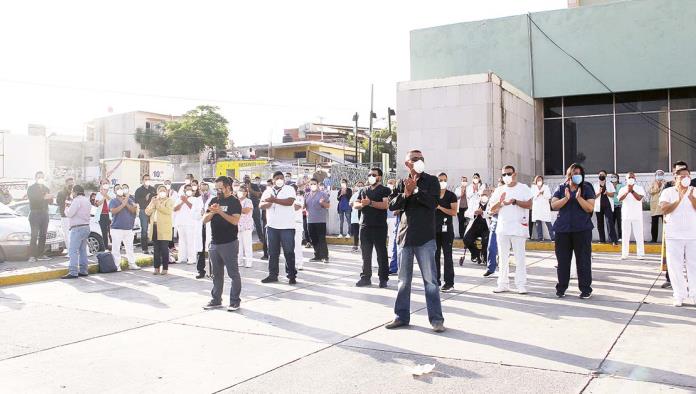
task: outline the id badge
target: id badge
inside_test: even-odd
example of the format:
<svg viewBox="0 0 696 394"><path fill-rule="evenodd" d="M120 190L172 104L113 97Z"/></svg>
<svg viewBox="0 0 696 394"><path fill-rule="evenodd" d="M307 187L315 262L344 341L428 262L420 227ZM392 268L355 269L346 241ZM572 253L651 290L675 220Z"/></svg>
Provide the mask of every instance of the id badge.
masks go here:
<svg viewBox="0 0 696 394"><path fill-rule="evenodd" d="M442 232L445 233L448 231L447 225L445 224L446 225L442 225Z"/></svg>

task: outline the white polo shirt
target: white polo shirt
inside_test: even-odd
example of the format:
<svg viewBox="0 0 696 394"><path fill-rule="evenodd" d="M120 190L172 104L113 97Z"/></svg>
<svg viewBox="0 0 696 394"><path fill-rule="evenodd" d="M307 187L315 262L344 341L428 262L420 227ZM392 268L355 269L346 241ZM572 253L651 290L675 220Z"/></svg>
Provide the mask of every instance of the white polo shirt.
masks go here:
<svg viewBox="0 0 696 394"><path fill-rule="evenodd" d="M275 229L295 229L295 215L294 204L287 206L285 206L274 203L266 211L267 227ZM273 187L267 187L261 197L260 201L263 202L271 196L275 196L277 199L296 198L296 193L293 187L285 184L281 189L277 190Z"/></svg>
<svg viewBox="0 0 696 394"><path fill-rule="evenodd" d="M696 239L696 210L692 205L686 194L676 209L664 217L665 238L679 240L692 240ZM659 199L660 203L664 202L673 203L679 200L679 194L676 187L670 187L663 190ZM690 192L694 194L694 189L690 187Z"/></svg>
<svg viewBox="0 0 696 394"><path fill-rule="evenodd" d="M496 234L501 235L529 237L529 227L528 209L524 209L517 205L502 205L499 210L496 230ZM505 185L497 187L489 199L489 207L499 202L501 195L505 192L505 200L508 201L512 199L519 201L528 201L532 199L531 189L526 185L518 182L515 186L512 187Z"/></svg>
<svg viewBox="0 0 696 394"><path fill-rule="evenodd" d="M642 214L643 208L642 200L637 200L633 195L628 193L628 185L624 185L619 192L619 200L622 196L627 195L622 202L621 214L622 220L643 220ZM637 184L632 187L634 192L639 195L645 197L645 191L643 187Z"/></svg>

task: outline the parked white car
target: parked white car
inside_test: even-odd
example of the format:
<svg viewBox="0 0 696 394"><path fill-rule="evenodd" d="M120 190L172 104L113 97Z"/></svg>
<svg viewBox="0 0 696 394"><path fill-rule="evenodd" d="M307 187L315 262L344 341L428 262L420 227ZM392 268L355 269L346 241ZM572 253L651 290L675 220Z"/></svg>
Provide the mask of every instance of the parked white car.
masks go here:
<svg viewBox="0 0 696 394"><path fill-rule="evenodd" d="M0 204L0 262L7 260L26 260L29 256L30 251L29 247L30 239L30 226L27 218L20 215L4 204ZM49 223L46 242L45 254L59 254L63 252L65 245L61 228L59 223Z"/></svg>

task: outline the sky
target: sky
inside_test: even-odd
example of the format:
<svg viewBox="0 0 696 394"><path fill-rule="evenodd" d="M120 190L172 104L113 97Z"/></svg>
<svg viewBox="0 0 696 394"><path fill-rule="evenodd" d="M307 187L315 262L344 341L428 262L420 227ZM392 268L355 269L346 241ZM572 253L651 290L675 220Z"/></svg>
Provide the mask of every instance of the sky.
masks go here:
<svg viewBox="0 0 696 394"><path fill-rule="evenodd" d="M236 145L280 141L283 128L293 128L307 122L350 124L353 113L360 113L360 126L366 126L370 105L370 86L374 83L374 106L378 119L374 127L385 127L387 107L396 107L396 82L409 80L409 32L414 29L567 7L567 0L364 1L253 1L195 0L46 1L24 0L0 3L0 129L25 134L29 123L45 125L49 134L83 134L86 121L109 114L139 110L177 115L202 104L218 105L229 122L230 134Z"/></svg>

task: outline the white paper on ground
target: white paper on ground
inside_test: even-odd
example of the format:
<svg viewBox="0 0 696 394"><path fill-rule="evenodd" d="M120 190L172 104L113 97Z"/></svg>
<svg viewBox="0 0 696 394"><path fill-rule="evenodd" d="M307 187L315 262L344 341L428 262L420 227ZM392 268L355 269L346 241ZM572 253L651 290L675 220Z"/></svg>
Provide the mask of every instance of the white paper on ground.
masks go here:
<svg viewBox="0 0 696 394"><path fill-rule="evenodd" d="M420 376L432 372L434 368L434 364L424 364L422 365L421 364L411 367L405 367L405 370L411 374L415 376Z"/></svg>

